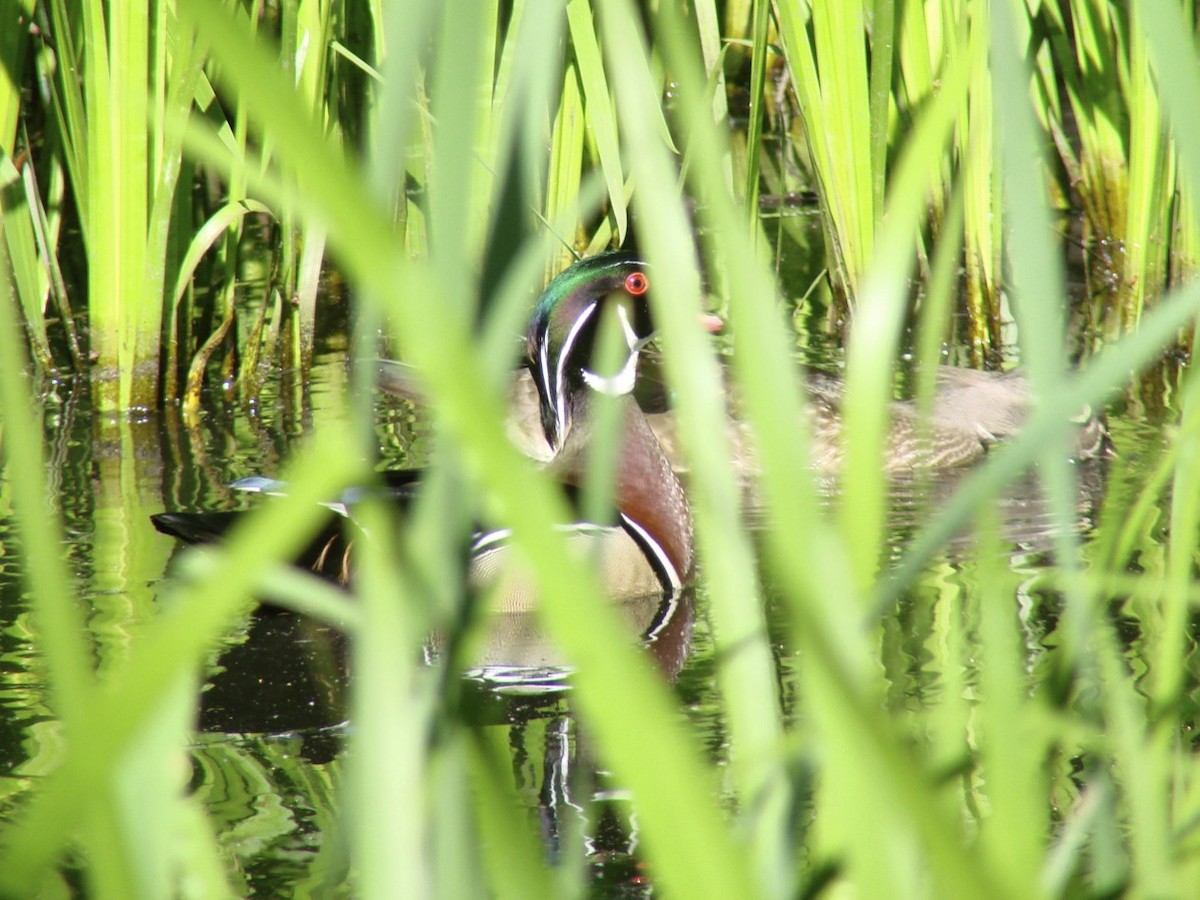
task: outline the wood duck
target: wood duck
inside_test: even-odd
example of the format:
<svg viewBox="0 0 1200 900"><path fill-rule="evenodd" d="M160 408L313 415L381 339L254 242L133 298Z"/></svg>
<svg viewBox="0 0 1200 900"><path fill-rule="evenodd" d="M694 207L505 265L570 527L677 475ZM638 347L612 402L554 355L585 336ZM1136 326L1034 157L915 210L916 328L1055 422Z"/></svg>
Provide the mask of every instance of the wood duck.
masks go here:
<svg viewBox="0 0 1200 900"><path fill-rule="evenodd" d="M620 423L612 517L606 521L579 521L562 525L572 546L595 559L604 587L612 599L676 596L692 576L694 557L690 509L681 485L639 406L631 399L640 353L652 334L647 299L650 282L644 263L628 253L614 252L580 261L552 280L535 308L527 336L528 369L538 400L538 422L548 453L548 468L565 483L569 496L582 486L594 437L593 409L599 395L607 395L618 407L611 421ZM536 603L534 586L528 574L510 563L505 531L475 532L469 545L468 583L490 595L490 605L499 613L523 614ZM300 561L325 577L344 583L352 576L352 541L344 538L340 518L353 516L353 495L330 504L331 526L314 540ZM157 529L191 544L218 540L239 516L237 512L161 513L150 518ZM382 489L402 506L415 495L419 472L384 472ZM597 346L602 325L607 320L619 334L613 367L601 368ZM236 489L269 493L284 490L282 483L254 477L235 483Z"/></svg>

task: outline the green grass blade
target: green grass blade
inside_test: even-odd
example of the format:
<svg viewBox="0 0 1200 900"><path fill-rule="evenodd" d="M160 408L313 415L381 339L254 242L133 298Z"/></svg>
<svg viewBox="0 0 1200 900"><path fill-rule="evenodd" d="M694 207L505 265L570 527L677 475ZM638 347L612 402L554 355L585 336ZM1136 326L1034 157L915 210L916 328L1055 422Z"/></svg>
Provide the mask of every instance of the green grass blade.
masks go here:
<svg viewBox="0 0 1200 900"><path fill-rule="evenodd" d="M75 592L61 552L64 541L57 515L47 515L45 500L48 494L40 426L34 416L35 403L29 393L30 382L24 368L25 353L21 344L19 323L14 318L15 304L7 274L0 270L0 421L3 425L4 467L22 529L22 544L29 560L28 569L33 604L41 631L40 649L47 660L53 707L68 723L76 721L85 708L87 695L92 686L91 649L83 637L86 631L72 598Z"/></svg>
<svg viewBox="0 0 1200 900"><path fill-rule="evenodd" d="M912 240L925 216L926 196L941 174L939 163L950 136L954 116L967 88L966 60L961 58L943 75L941 91L912 132L892 182L885 219L877 239L876 254L862 284L855 327L847 348L847 372L843 418L844 465L839 523L852 561L858 590L865 592L875 578L883 533L887 477L881 464L888 426L887 412L892 394L892 364L896 357L906 310L907 289L914 258Z"/></svg>
<svg viewBox="0 0 1200 900"><path fill-rule="evenodd" d="M587 120L607 187L611 213L615 220L617 243L624 243L627 226L627 214L624 184L624 171L621 161L618 138L618 121L613 109L590 6L585 0L572 0L567 5L567 20L581 85L586 102Z"/></svg>
<svg viewBox="0 0 1200 900"><path fill-rule="evenodd" d="M550 222L562 221L576 223L580 221L579 199L584 150L585 126L585 114L580 93L577 72L569 65L565 73L559 107L555 117L551 139L551 155L546 188L546 219ZM576 234L563 235L570 242L569 246L561 247L553 257L547 277L551 277L572 261Z"/></svg>
<svg viewBox="0 0 1200 900"><path fill-rule="evenodd" d="M1071 418L1083 407L1099 408L1128 382L1130 372L1137 372L1159 358L1163 348L1200 310L1200 284L1194 283L1167 294L1154 310L1146 312L1138 331L1124 337L1093 358L1086 367L1066 381L1053 395L1044 396L1020 435L991 454L985 464L964 478L951 500L940 508L938 518L927 525L886 579L877 586L873 610L890 608L905 585L931 560L938 549L969 522L974 512L1021 472L1027 470L1048 442L1061 441L1072 428Z"/></svg>
<svg viewBox="0 0 1200 900"><path fill-rule="evenodd" d="M756 223L758 208L760 161L764 117L765 89L768 45L769 5L765 0L755 0L752 13L751 38L753 42L750 84L750 111L746 131L746 168L743 198L748 217Z"/></svg>
<svg viewBox="0 0 1200 900"><path fill-rule="evenodd" d="M196 270L204 256L222 237L232 225L248 215L257 214L271 215L271 208L262 203L254 200L244 200L224 205L211 215L193 237L181 262L174 287L172 305L178 307L195 276Z"/></svg>
<svg viewBox="0 0 1200 900"><path fill-rule="evenodd" d="M1041 711L1031 702L1019 608L1013 601L1019 591L1018 579L1004 568L1004 553L996 536L996 524L985 515L979 525L980 594L978 604L979 665L978 728L984 734L979 743L979 761L988 808L981 824L981 844L1009 897L1036 896L1044 857L1044 837L1050 830L1050 811L1045 801L1048 790L1044 761L1053 748L1042 726Z"/></svg>
<svg viewBox="0 0 1200 900"><path fill-rule="evenodd" d="M889 109L892 99L892 88L895 47L896 10L894 0L875 0L870 20L870 43L869 100L871 139L870 153L872 181L872 205L875 210L883 210L888 167Z"/></svg>
<svg viewBox="0 0 1200 900"><path fill-rule="evenodd" d="M655 131L647 102L649 73L641 59L640 44L605 17L605 44L618 95L618 109L639 189L639 210L647 226L640 237L656 271L655 315L671 352L664 359L671 383L688 388L677 393L679 425L692 474L691 484L705 486L691 495L699 549L709 589L713 626L718 645L731 654L717 676L727 696L741 698L738 706L729 709L737 783L752 814L745 823L754 839L752 858L760 892L787 891L785 837L779 826L790 799L779 769L771 764L782 737L774 713L777 701L753 561L745 534L727 527L737 517L738 491L728 466L730 448L725 437L724 412L713 400L722 396L721 378L695 320L700 305L691 232L674 183L673 165ZM710 120L707 97L691 96L693 141L709 142L704 151L722 157L719 139L698 123ZM696 56L689 53L685 64L677 54L674 62L694 91L708 80L694 71ZM724 173L715 162L707 170L701 194L725 191ZM683 30L678 22L666 19L659 25L658 37L679 47ZM739 212L736 220L744 226L744 216Z"/></svg>
<svg viewBox="0 0 1200 900"><path fill-rule="evenodd" d="M29 335L30 350L40 369L48 371L54 368L47 336L43 312L49 288L49 281L45 268L40 261L34 225L36 196L30 197L29 188L32 183L31 164L27 163L25 177L17 171L7 153L0 149L0 213L3 223L0 233L5 245L0 248L0 271L13 278L16 300Z"/></svg>
<svg viewBox="0 0 1200 900"><path fill-rule="evenodd" d="M319 502L365 473L342 432L327 432L317 437L287 475L293 493L276 503L266 504L231 537L217 564L195 582L176 584L176 595L163 600L168 610L147 625L131 644L128 657L101 685L78 684L84 676L74 673L64 689L66 721L72 741L59 768L50 775L20 817L6 830L0 855L0 892L21 894L38 882L82 820L86 821L92 810L103 810L105 797L95 786L106 783L141 730L156 719L179 677L193 674L218 637L244 609L265 568L298 552L324 515ZM56 622L47 637L49 651L72 634L69 621Z"/></svg>

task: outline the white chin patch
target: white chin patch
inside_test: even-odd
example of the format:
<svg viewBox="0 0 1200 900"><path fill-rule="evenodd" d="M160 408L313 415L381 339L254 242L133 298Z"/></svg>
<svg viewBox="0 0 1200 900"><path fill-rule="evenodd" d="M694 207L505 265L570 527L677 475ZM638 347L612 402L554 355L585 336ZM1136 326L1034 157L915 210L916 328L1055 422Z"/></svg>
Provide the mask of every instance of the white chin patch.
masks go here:
<svg viewBox="0 0 1200 900"><path fill-rule="evenodd" d="M592 389L610 396L623 396L631 393L635 385L638 353L634 350L628 357L623 367L616 373L610 376L602 376L586 369L582 370L583 381Z"/></svg>

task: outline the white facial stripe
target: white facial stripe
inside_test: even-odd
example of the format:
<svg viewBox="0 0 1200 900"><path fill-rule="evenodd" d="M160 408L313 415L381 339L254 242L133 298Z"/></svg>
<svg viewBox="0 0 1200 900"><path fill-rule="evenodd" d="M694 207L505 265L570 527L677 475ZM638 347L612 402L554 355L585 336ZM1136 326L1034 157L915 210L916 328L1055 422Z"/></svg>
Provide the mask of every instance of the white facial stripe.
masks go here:
<svg viewBox="0 0 1200 900"><path fill-rule="evenodd" d="M636 351L643 343L631 325L628 318L628 312L624 304L617 303L617 307L618 317L624 333L629 351Z"/></svg>
<svg viewBox="0 0 1200 900"><path fill-rule="evenodd" d="M599 301L594 301L577 317L560 348L556 362L555 379L553 383L553 397L557 420L559 427L561 440L566 427L565 390L565 363L581 330L594 313ZM543 342L543 352L548 341Z"/></svg>
<svg viewBox="0 0 1200 900"><path fill-rule="evenodd" d="M672 590L677 592L682 586L682 581L679 573L661 545L641 526L623 512L620 517L627 527L636 533L641 539L640 543L653 554L658 563L659 570L667 575Z"/></svg>
<svg viewBox="0 0 1200 900"><path fill-rule="evenodd" d="M543 388L548 392L552 389L548 359L548 341L547 336L548 326L540 333L538 367Z"/></svg>

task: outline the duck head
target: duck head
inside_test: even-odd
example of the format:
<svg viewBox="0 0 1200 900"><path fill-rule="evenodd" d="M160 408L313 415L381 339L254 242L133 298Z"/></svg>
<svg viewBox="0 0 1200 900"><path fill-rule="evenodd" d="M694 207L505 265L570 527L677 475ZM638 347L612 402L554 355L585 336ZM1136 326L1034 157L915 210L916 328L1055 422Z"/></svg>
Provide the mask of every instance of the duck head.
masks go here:
<svg viewBox="0 0 1200 900"><path fill-rule="evenodd" d="M561 448L590 390L616 397L632 393L640 351L654 335L647 298L650 282L645 261L626 251L613 251L577 262L551 281L536 306L527 335L528 362L540 397L541 420L547 441L555 452ZM614 316L625 346L624 359L612 373L595 372L594 355L604 316Z"/></svg>

